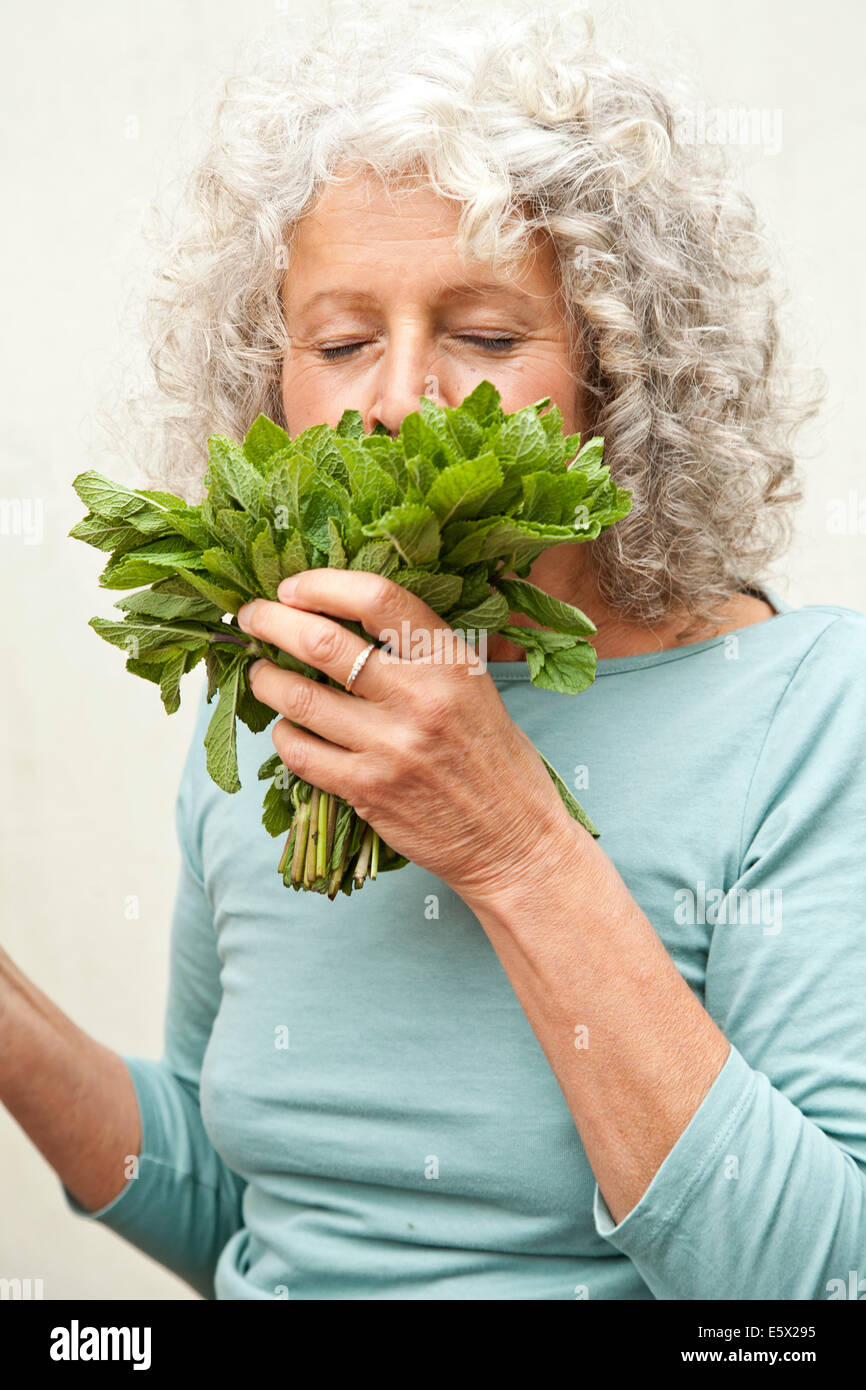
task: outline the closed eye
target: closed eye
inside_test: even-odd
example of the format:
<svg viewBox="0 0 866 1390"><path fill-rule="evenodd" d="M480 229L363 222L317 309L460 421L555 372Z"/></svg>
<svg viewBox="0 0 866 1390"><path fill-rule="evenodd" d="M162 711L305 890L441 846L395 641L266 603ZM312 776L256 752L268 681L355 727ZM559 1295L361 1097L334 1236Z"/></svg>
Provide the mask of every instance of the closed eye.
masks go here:
<svg viewBox="0 0 866 1390"><path fill-rule="evenodd" d="M364 345L361 343L352 343L335 347L325 348L319 350L321 358L325 361L330 361L339 360L345 355L354 351Z"/></svg>
<svg viewBox="0 0 866 1390"><path fill-rule="evenodd" d="M477 335L460 335L458 341L480 345L484 350L494 352L502 352L511 349L518 340L513 337L494 338ZM342 360L365 345L363 341L319 349L319 353L323 361L337 361Z"/></svg>
<svg viewBox="0 0 866 1390"><path fill-rule="evenodd" d="M480 345L487 350L494 351L500 351L507 350L514 346L518 339L511 337L504 337L498 338L470 335L466 335L460 341L466 341Z"/></svg>

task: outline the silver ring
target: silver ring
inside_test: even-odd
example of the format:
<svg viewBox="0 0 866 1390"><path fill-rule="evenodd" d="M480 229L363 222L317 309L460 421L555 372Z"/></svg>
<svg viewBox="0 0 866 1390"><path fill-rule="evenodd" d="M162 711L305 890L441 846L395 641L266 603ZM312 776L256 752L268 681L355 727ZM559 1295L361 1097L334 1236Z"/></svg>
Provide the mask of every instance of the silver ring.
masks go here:
<svg viewBox="0 0 866 1390"><path fill-rule="evenodd" d="M355 661L347 681L344 687L346 691L351 693L352 686L373 650L376 648L376 642L371 642L359 655Z"/></svg>

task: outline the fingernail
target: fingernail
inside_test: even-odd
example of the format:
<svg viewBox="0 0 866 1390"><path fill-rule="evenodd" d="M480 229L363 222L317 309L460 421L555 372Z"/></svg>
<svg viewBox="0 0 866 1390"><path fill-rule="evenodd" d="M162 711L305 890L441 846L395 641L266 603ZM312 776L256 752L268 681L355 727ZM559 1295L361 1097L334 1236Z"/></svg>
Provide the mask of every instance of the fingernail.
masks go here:
<svg viewBox="0 0 866 1390"><path fill-rule="evenodd" d="M264 658L260 658L251 664L248 670L248 677L251 681L259 668L268 664Z"/></svg>
<svg viewBox="0 0 866 1390"><path fill-rule="evenodd" d="M278 596L281 601L287 601L291 599L295 592L300 575L295 575L283 579L278 586L277 592Z"/></svg>
<svg viewBox="0 0 866 1390"><path fill-rule="evenodd" d="M240 627L246 629L256 605L262 601L259 598L254 600L242 606L239 610L237 616L237 620Z"/></svg>

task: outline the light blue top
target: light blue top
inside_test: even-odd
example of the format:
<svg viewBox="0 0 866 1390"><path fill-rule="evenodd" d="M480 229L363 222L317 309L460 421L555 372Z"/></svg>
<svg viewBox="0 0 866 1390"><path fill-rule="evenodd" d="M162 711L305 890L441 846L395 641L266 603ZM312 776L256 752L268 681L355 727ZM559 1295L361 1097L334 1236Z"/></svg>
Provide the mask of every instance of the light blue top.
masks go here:
<svg viewBox="0 0 866 1390"><path fill-rule="evenodd" d="M273 751L270 735L238 730L242 791L227 797L207 777L201 740L210 709L203 704L178 795L182 865L172 932L170 986L162 1060L127 1057L143 1117L140 1171L111 1203L92 1215L212 1297L223 1299L822 1299L866 1291L866 615L831 604L793 609L769 593L777 616L732 634L654 654L599 660L596 684L578 698L535 689L521 661L490 665L508 712L572 786L601 831L601 842L686 980L733 1045L719 1076L638 1203L618 1225L612 1221L553 1073L479 921L441 880L413 864L334 901L285 889L274 871L281 846L262 827L258 765Z"/></svg>

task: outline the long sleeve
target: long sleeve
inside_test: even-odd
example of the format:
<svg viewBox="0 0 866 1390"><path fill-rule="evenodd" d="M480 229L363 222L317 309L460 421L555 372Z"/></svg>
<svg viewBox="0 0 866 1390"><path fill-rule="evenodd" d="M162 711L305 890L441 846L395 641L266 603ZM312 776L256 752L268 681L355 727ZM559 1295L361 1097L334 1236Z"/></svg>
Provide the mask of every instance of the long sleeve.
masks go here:
<svg viewBox="0 0 866 1390"><path fill-rule="evenodd" d="M218 1156L203 1126L199 1102L199 1085L202 1063L220 1001L220 967L211 909L203 883L195 835L191 832L194 759L198 757L201 730L197 727L178 795L176 816L181 862L171 933L170 973L163 1055L159 1061L124 1055L134 1086L141 1115L142 1141L137 1174L108 1205L92 1213L81 1206L64 1185L63 1191L71 1210L107 1226L184 1279L205 1298L213 1298L215 1265L228 1239L242 1224L241 1204L245 1182Z"/></svg>
<svg viewBox="0 0 866 1390"><path fill-rule="evenodd" d="M709 939L704 1004L731 1044L730 1053L708 1093L635 1207L616 1225L596 1184L593 1211L597 1232L629 1257L657 1299L825 1299L866 1295L866 867L866 617L839 609L795 669L773 713L744 803L738 879L716 898Z"/></svg>

